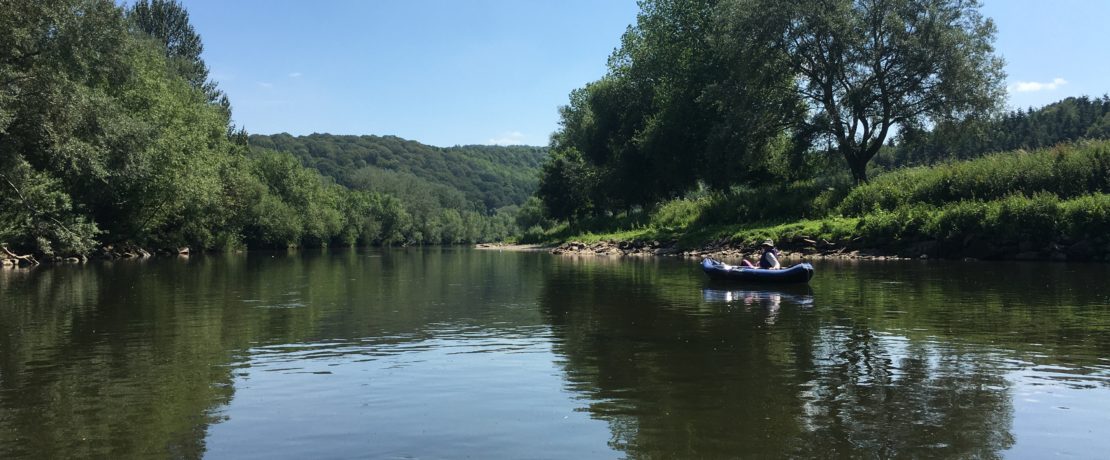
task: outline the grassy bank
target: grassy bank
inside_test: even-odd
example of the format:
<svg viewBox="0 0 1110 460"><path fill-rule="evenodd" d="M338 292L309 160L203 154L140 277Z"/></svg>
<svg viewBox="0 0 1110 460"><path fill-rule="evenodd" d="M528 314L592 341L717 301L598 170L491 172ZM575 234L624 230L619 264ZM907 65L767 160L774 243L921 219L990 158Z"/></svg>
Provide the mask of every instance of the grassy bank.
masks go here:
<svg viewBox="0 0 1110 460"><path fill-rule="evenodd" d="M677 242L677 248L688 249L723 244L747 246L768 237L801 248L828 243L844 247L873 250L893 255L993 259L1110 260L1110 141L1078 143L1044 150L999 153L968 161L896 170L877 175L870 183L853 188L840 179L816 180L761 189L736 189L727 193L701 194L665 203L651 212L636 212L560 226L530 237L547 242L617 240L661 240Z"/></svg>

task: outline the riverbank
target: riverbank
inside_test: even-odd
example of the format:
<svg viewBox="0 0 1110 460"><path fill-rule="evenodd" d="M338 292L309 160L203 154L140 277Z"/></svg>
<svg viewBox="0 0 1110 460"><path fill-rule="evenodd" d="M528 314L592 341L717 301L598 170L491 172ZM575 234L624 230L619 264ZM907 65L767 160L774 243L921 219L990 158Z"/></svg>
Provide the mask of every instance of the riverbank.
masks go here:
<svg viewBox="0 0 1110 460"><path fill-rule="evenodd" d="M614 256L666 256L730 258L755 258L759 251L759 244L767 238L775 241L785 260L840 259L887 260L914 259L1057 261L1110 262L1110 235L1071 237L1064 233L1033 232L1017 238L1002 233L980 232L955 232L947 237L936 238L926 233L902 234L879 231L869 218L835 218L806 220L771 226L731 226L691 227L681 231L648 229L598 234L588 233L567 238L563 241L550 243L554 254Z"/></svg>
<svg viewBox="0 0 1110 460"><path fill-rule="evenodd" d="M4 247L0 256L0 266L11 267L18 267L35 266L45 264L76 264L87 263L90 259L111 260L146 259L158 256L188 256L191 251L187 246L173 249L149 250L135 246L125 246L119 247L108 245L95 250L90 256L77 256L42 258L36 258L34 254L19 255Z"/></svg>
<svg viewBox="0 0 1110 460"><path fill-rule="evenodd" d="M516 252L536 252L549 251L553 249L555 245L539 244L525 244L503 243L479 243L473 246L474 249L485 250L511 251Z"/></svg>
<svg viewBox="0 0 1110 460"><path fill-rule="evenodd" d="M603 240L590 243L575 241L563 243L550 249L551 253L559 255L586 256L663 256L697 258L710 258L726 260L738 260L743 259L758 260L761 249L759 245L733 241L722 241L710 243L689 249L683 249L677 240L663 242L635 240ZM848 244L839 244L823 240L816 241L803 237L798 237L793 240L777 244L781 260L789 262L796 262L823 259L889 260L929 259L929 254L922 254L917 257L884 253L878 250L863 248L857 249Z"/></svg>
<svg viewBox="0 0 1110 460"><path fill-rule="evenodd" d="M755 188L736 188L726 191L696 193L659 204L647 210L583 217L572 224L564 222L531 236L536 241L557 245L560 253L688 255L750 253L756 243L768 238L780 243L780 249L805 257L870 258L920 258L1110 262L1110 141L1090 141L1034 151L1014 151L929 166L897 169L878 174L868 183L856 186L832 181L813 180ZM646 242L667 242L655 247Z"/></svg>

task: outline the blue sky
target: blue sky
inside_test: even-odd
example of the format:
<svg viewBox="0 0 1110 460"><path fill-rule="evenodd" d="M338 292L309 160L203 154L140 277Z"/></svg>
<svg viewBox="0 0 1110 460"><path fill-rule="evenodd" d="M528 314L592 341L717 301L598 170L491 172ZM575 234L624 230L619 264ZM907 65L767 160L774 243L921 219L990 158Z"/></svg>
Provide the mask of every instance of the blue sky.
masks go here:
<svg viewBox="0 0 1110 460"><path fill-rule="evenodd" d="M296 135L315 133L394 135L438 146L462 144L516 144L545 145L558 123L557 107L566 103L568 92L604 75L607 58L638 11L634 0L333 0L313 2L294 0L182 0L205 44L204 56L214 78L231 99L236 123L259 135L286 132ZM1110 91L1110 60L1106 59L1110 35L1110 2L1101 0L984 0L984 13L994 19L999 29L995 49L1005 58L1011 107L1040 106L1072 95L1102 95Z"/></svg>

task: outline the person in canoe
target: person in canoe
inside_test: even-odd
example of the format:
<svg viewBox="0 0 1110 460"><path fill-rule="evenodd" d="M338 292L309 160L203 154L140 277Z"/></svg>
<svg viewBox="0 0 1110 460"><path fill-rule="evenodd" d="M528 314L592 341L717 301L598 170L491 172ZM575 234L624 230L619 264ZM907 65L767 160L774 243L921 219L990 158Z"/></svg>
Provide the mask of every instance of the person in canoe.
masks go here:
<svg viewBox="0 0 1110 460"><path fill-rule="evenodd" d="M751 268L772 269L777 270L782 268L778 258L779 252L774 246L773 240L767 238L761 245L762 252L760 256L758 267L747 260L743 260L743 263L746 268Z"/></svg>

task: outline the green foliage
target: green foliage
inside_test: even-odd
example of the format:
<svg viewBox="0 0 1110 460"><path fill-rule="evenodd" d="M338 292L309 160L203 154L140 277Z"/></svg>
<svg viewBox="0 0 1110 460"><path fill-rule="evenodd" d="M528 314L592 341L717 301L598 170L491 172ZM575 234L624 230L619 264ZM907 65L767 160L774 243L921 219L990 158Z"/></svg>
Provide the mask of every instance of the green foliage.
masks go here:
<svg viewBox="0 0 1110 460"><path fill-rule="evenodd" d="M892 210L911 203L925 203L935 205L964 200L993 200L1015 193L1030 195L1040 192L1047 192L1066 198L1074 197L1093 192L1110 192L1110 141L1082 143L1032 152L1015 152L994 154L968 161L947 163L933 167L920 167L897 170L877 177L872 182L853 188L840 205L839 210L847 215L857 216L878 210Z"/></svg>
<svg viewBox="0 0 1110 460"><path fill-rule="evenodd" d="M1021 149L1037 149L1051 147L1061 143L1078 141L1082 139L1110 139L1110 97L1095 98L1083 97L1070 97L1035 110L1017 110L998 117L980 116L957 122L941 122L929 132L916 129L904 130L900 135L900 141L892 160L893 165L930 164L946 160L975 158L988 153Z"/></svg>
<svg viewBox="0 0 1110 460"><path fill-rule="evenodd" d="M755 189L739 187L727 192L705 192L661 204L644 223L645 212L624 214L603 221L593 220L594 226L557 227L539 239L571 238L581 240L656 238L678 240L681 247L696 247L724 239L754 244L764 238L789 241L797 237L820 238L862 248L875 248L917 256L922 243L943 255L982 257L1005 257L1031 251L1044 255L1078 245L1074 253L1077 258L1103 258L1110 242L1110 170L1108 164L1110 141L1093 141L1047 150L997 154L973 160L899 170L879 175L869 183L849 189L844 177L830 181L812 181Z"/></svg>
<svg viewBox="0 0 1110 460"><path fill-rule="evenodd" d="M553 219L573 221L585 216L599 214L602 208L594 205L593 195L597 195L597 174L586 162L578 150L553 151L548 163L544 163L536 195L542 200L545 214Z"/></svg>
<svg viewBox="0 0 1110 460"><path fill-rule="evenodd" d="M490 212L505 206L522 204L536 189L536 175L547 149L533 147L465 146L438 148L390 136L348 136L321 134L295 137L285 133L266 136L253 134L248 140L253 147L291 153L305 166L312 167L343 185L364 190L395 194L405 199L422 194L424 190L434 190L435 195L460 195L465 204L456 203L458 196L449 197L452 203L442 203L444 207Z"/></svg>
<svg viewBox="0 0 1110 460"><path fill-rule="evenodd" d="M703 198L701 199L680 199L667 202L660 206L651 217L651 225L657 228L669 229L682 228L688 227L699 219L706 205L707 199Z"/></svg>
<svg viewBox="0 0 1110 460"><path fill-rule="evenodd" d="M899 0L879 3L842 0L823 2L752 0L655 0L640 2L640 13L610 58L608 75L570 93L568 106L560 108L560 128L552 137L551 156L542 173L539 194L550 217L572 221L654 208L704 186L722 194L699 218L706 223L823 214L843 193L836 187L824 195L821 207L815 208L813 194L771 184L808 181L821 169L812 158L834 153L843 157L856 183L867 181L869 162L885 148L890 133L994 111L1003 97L1001 60L993 55L994 25L979 13L979 3L953 0ZM749 188L750 192L734 192L733 187Z"/></svg>
<svg viewBox="0 0 1110 460"><path fill-rule="evenodd" d="M1057 230L1074 239L1102 239L1105 243L1110 236L1106 230L1110 229L1110 194L1096 194L1081 197L1061 203L1060 210L1060 223Z"/></svg>
<svg viewBox="0 0 1110 460"><path fill-rule="evenodd" d="M833 241L840 241L848 239L855 235L859 224L858 219L833 217L820 220L802 220L790 223L770 226L750 225L729 228L717 233L732 240L754 247L764 240L769 239L776 241L789 241L798 237L803 237L822 239Z"/></svg>
<svg viewBox="0 0 1110 460"><path fill-rule="evenodd" d="M784 153L794 149L783 129L802 112L793 94L781 88L789 86L789 73L768 71L756 74L750 69L779 69L745 41L736 39L721 17L731 12L714 1L678 0L642 1L636 24L625 33L620 46L610 58L608 75L572 92L567 106L560 108L560 129L553 135L551 157L542 174L540 195L552 218L574 219L655 207L659 202L681 196L703 184L720 191L736 184L752 184L789 175L789 168L776 167L790 159Z"/></svg>
<svg viewBox="0 0 1110 460"><path fill-rule="evenodd" d="M5 223L0 229L0 242L27 249L50 256L58 254L82 254L91 250L100 231L95 224L87 221L85 217L74 211L70 198L63 190L59 180L45 173L32 170L24 161L0 173L0 217L0 221Z"/></svg>
<svg viewBox="0 0 1110 460"><path fill-rule="evenodd" d="M808 104L811 116L802 131L811 131L836 146L836 150L845 160L857 182L867 182L867 164L879 153L893 127L917 127L932 121L963 119L967 114L992 112L1004 99L1002 60L993 55L994 24L981 15L977 1L947 0L895 0L880 2L837 0L816 3L802 0L737 1L753 13L737 16L738 29L768 40L798 77L797 94Z"/></svg>
<svg viewBox="0 0 1110 460"><path fill-rule="evenodd" d="M52 0L41 2L5 2L0 11L0 206L0 243L50 256L88 254L99 244L144 246L155 249L189 246L194 250L231 248L381 244L457 243L508 238L517 232L511 212L533 192L542 149L478 147L437 149L391 138L317 136L303 142L311 152L352 149L345 158L362 168L344 168L343 184L301 164L312 157L248 148L246 133L231 126L228 101L207 78L200 38L189 24L187 12L175 0L141 0L124 10L109 0ZM303 141L277 135L283 146ZM366 151L383 147L380 158Z"/></svg>
<svg viewBox="0 0 1110 460"><path fill-rule="evenodd" d="M873 244L889 244L895 241L912 241L932 239L962 246L969 238L988 237L993 246L1028 244L1039 249L1054 241L1063 242L1105 237L1110 219L1110 195L1100 193L1069 200L1062 199L1052 193L1042 192L1030 196L1014 194L995 200L969 200L946 204L941 207L922 204L905 205L891 211L878 210L859 217L858 234L870 239Z"/></svg>
<svg viewBox="0 0 1110 460"><path fill-rule="evenodd" d="M131 5L127 11L127 17L134 31L147 35L157 42L172 70L195 88L204 91L210 102L216 102L224 95L217 90L214 82L208 81L208 69L201 57L203 50L201 38L189 22L188 12L175 0L140 0Z"/></svg>

